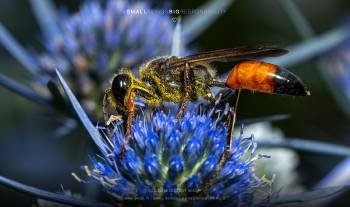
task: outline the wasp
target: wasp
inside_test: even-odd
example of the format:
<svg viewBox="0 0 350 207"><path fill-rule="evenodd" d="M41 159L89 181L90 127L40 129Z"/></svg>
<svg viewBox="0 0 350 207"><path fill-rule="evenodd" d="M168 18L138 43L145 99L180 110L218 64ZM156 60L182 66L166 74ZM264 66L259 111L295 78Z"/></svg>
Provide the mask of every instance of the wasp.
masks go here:
<svg viewBox="0 0 350 207"><path fill-rule="evenodd" d="M183 117L186 106L188 102L203 98L209 101L215 101L215 97L211 91L211 87L216 87L234 89L244 89L266 93L283 94L294 96L305 96L310 94L299 77L288 71L276 65L269 63L256 60L262 58L279 56L288 53L284 49L262 46L256 46L254 47L242 47L216 50L183 57L171 56L159 57L151 60L140 66L139 71L139 78L136 78L132 72L126 69L121 70L113 79L110 88L106 90L103 102L104 117L107 125L118 119L126 120L126 133L131 134L131 125L135 112L135 97L141 98L150 106L154 107L158 106L164 102L174 102L180 104L176 115L176 119ZM215 71L212 65L213 62L232 62L235 61L241 61L232 68L225 82L220 80L215 76Z"/></svg>

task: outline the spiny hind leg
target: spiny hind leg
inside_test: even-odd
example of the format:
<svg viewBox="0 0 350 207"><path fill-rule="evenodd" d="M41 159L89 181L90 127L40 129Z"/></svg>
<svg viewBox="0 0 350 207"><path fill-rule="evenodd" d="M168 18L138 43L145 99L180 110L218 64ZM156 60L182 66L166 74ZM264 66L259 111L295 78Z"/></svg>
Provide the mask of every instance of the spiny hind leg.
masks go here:
<svg viewBox="0 0 350 207"><path fill-rule="evenodd" d="M190 68L188 63L185 64L184 73L183 71L184 75L184 95L177 113L175 118L177 119L181 119L184 115L185 110L188 103L190 99L190 95L192 91L192 87L190 81Z"/></svg>
<svg viewBox="0 0 350 207"><path fill-rule="evenodd" d="M236 116L239 99L240 94L241 90L239 89L235 91L235 98L234 103L230 108L230 112L228 118L228 131L226 139L226 147L224 151L221 155L217 166L215 170L214 174L215 175L211 177L214 178L219 175L220 172L223 166L226 162L229 157L231 150L233 140L234 128L236 120ZM214 181L214 179L209 179L206 183L202 184L202 185L197 193L199 195L203 194L203 193L209 189L209 187L213 185Z"/></svg>
<svg viewBox="0 0 350 207"><path fill-rule="evenodd" d="M228 117L228 127L229 131L226 140L226 153L229 153L231 150L233 138L235 122L236 122L236 117L238 104L241 91L241 89L237 89L235 92L234 104L230 107L230 113ZM225 161L227 157L223 156L222 156L221 160L224 161Z"/></svg>

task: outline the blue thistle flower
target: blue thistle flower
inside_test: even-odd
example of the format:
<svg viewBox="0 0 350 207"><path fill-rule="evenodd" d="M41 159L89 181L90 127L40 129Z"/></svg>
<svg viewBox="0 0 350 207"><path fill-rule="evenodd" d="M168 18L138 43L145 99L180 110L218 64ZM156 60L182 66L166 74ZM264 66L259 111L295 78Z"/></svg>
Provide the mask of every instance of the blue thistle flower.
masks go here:
<svg viewBox="0 0 350 207"><path fill-rule="evenodd" d="M82 102L85 108L93 115L100 114L97 108L96 97L98 97L98 104L101 99L99 96L105 87L104 84L106 79L110 78L122 67L135 68L155 56L170 55L171 51L175 25L171 18L167 13L157 12L153 12L152 7L146 2L139 2L119 0L109 0L103 3L96 1L88 1L83 4L78 12L71 15L67 14L62 14L58 25L58 32L53 35L44 37L45 52L34 52L33 56L39 68L38 75L33 83L38 92L47 94L46 87L46 83L54 77L55 68L58 67ZM133 13L137 11L144 11L148 14L138 13ZM164 7L162 11L167 11Z"/></svg>
<svg viewBox="0 0 350 207"><path fill-rule="evenodd" d="M130 199L143 200L176 200L182 204L195 205L201 205L203 201L193 202L193 198L200 198L210 200L203 203L219 201L244 205L262 202L261 198L255 200L257 189L266 189L267 185L264 179L257 178L254 173L254 162L259 157L254 155L256 145L252 137L243 137L243 127L238 137L234 138L232 151L220 170L217 171L220 158L225 149L227 130L226 124L218 118L212 118L213 111L199 114L187 112L182 120L175 120L175 113L172 109L168 114L159 110L148 116L140 116L136 117L132 127L132 141L129 145L125 141L125 136L121 126L116 125L107 130L105 140L110 140L112 153L101 162L92 157L93 170L88 170L87 174L102 184L111 195L122 201ZM126 152L123 159L119 155L122 145L126 145ZM200 194L198 193L207 183L213 183ZM268 193L262 198L267 199Z"/></svg>
<svg viewBox="0 0 350 207"><path fill-rule="evenodd" d="M107 130L107 135L103 136L91 122L60 73L56 70L58 78L77 115L103 156L101 161L91 158L93 165L93 171L87 166L83 167L88 176L101 183L107 191L121 202L138 199L144 201L151 200L153 206L175 199L179 203L169 203L174 205L199 206L205 205L218 206L222 204L229 206L270 206L313 201L317 199L329 197L344 191L348 187L340 186L329 188L324 188L308 191L293 195L280 195L271 191L272 182L264 177L258 178L254 172L255 161L259 158L269 157L265 155L253 156L257 146L252 137L244 137L242 128L238 137L234 138L230 150L220 166L214 173L203 176L205 172L212 172L212 165L216 165L218 155L212 152L213 145L226 137L227 130L219 115L215 119L214 109L209 112L198 112L198 103L187 112L184 118L178 121L174 120L174 110L166 113L160 111L153 113L146 111L142 117L138 116L133 124L134 129L138 129L144 135L126 146L126 150L130 153L128 160L135 163L126 163L119 155L121 146L126 144L124 135L120 126L114 126ZM194 166L190 167L184 161L184 170L177 171L172 181L168 179L169 160L164 153L168 147L164 144L169 138L173 131L180 135L180 150L172 156L180 156L180 170L184 159L184 147L192 136L201 134L205 144L205 150L201 157ZM294 139L293 143L299 146L318 146L315 151L332 153L347 150L338 146L330 146L326 144ZM35 191L34 195L47 193L22 184L0 176L0 181L6 185L29 192ZM87 202L79 202L68 198L64 198L65 203L79 204ZM51 195L49 199L62 201L62 196ZM150 152L143 143L151 143ZM203 197L197 197L199 192L203 192ZM151 141L138 144L147 139ZM159 199L166 199L167 201L155 201ZM82 180L75 175L71 174L80 181ZM268 187L268 192L263 190ZM131 169L136 171L130 173ZM209 178L211 182L206 182ZM217 203L215 199L220 199ZM175 160L175 164L179 162Z"/></svg>
<svg viewBox="0 0 350 207"><path fill-rule="evenodd" d="M54 68L59 64L61 71L66 71L77 70L81 72L88 70L96 71L100 73L109 69L113 70L123 67L135 67L147 60L155 56L170 54L174 29L174 24L169 16L163 13L157 12L151 12L151 6L145 2L135 2L131 3L127 1L117 0L107 0L104 5L97 1L89 1L84 3L78 12L72 15L62 15L59 25L59 34L45 38L46 52L37 56L39 65L44 73L49 73L54 72ZM130 11L147 11L150 13L144 14L135 14Z"/></svg>

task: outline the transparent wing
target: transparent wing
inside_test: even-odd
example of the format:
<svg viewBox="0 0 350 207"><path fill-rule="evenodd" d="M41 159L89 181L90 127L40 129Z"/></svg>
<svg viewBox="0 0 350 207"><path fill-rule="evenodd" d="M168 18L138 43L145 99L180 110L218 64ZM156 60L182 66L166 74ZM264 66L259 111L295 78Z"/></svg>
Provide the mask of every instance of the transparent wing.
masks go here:
<svg viewBox="0 0 350 207"><path fill-rule="evenodd" d="M178 67L186 63L192 64L197 63L197 64L202 63L207 63L216 61L221 62L228 62L241 59L256 59L268 57L274 57L283 55L289 52L284 49L271 47L261 46L245 46L243 47L231 48L227 49L223 49L205 52L200 53L180 58L175 59L171 64L172 67Z"/></svg>

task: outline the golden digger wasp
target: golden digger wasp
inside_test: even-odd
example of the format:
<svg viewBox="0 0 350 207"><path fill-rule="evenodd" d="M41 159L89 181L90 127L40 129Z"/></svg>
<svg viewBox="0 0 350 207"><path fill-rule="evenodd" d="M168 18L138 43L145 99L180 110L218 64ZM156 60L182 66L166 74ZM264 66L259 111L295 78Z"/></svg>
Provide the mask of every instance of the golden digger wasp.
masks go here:
<svg viewBox="0 0 350 207"><path fill-rule="evenodd" d="M245 89L267 93L284 94L294 96L305 96L310 94L301 79L292 73L273 64L255 60L261 58L279 56L287 53L285 49L261 46L254 47L242 47L210 51L184 57L169 56L156 58L149 61L141 66L139 70L140 74L140 78L136 78L129 70L125 69L114 77L110 88L106 90L103 103L104 115L107 126L113 121L120 119L126 120L126 134L130 136L131 130L131 125L135 111L134 101L135 97L141 98L150 106L154 107L159 105L164 102L170 102L181 103L175 119L180 119L184 114L185 109L188 102L203 98L209 101L215 101L215 97L211 91L211 87L216 87L234 89ZM215 78L215 71L211 65L212 62L231 62L240 60L248 60L236 64L232 69L225 82Z"/></svg>

